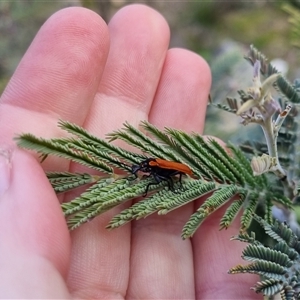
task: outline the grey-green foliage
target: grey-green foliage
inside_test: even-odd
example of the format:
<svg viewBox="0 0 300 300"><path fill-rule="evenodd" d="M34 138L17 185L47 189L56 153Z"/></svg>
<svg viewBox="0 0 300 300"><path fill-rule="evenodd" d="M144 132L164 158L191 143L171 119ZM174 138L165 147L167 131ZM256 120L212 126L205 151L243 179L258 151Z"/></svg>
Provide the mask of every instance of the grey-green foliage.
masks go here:
<svg viewBox="0 0 300 300"><path fill-rule="evenodd" d="M278 157L281 164L285 169L287 173L288 179L297 182L300 176L299 168L298 167L300 162L299 151L299 120L300 86L300 80L295 80L292 84L284 77L280 76L276 83L275 87L279 93L280 96L278 100L282 110L285 109L288 103L292 103L293 107L292 109L286 118L278 134L277 145L278 153ZM269 63L267 58L253 46L251 46L249 52L245 57L245 58L252 66L256 60L259 60L261 64L261 75L266 78L273 74L278 72L276 68ZM258 156L268 152L266 142L261 140L255 140L255 136L253 139L241 141L240 144L241 149L246 153ZM238 90L239 99L227 97L227 105L218 103L214 104L213 105L228 112L235 113L240 105L249 99L249 95L244 90ZM274 188L283 193L282 183L273 176L272 179Z"/></svg>
<svg viewBox="0 0 300 300"><path fill-rule="evenodd" d="M286 169L289 180L298 181L300 175L299 170L300 157L299 156L299 124L300 120L299 118L300 88L299 80L295 80L293 84L289 83L284 77L280 77L276 83L276 87L282 97L278 100L283 110L286 107L288 103L293 103L293 110L288 115L279 132L277 143L279 159L282 164ZM248 60L252 62L256 59L260 59L262 63L261 71L264 76L268 76L278 71L268 62L266 57L253 47L251 47L248 57ZM260 153L265 152L264 149L266 148L265 143L254 143L247 141L241 148L245 150L244 145L249 146L254 150L252 152ZM281 182L276 182L279 187Z"/></svg>
<svg viewBox="0 0 300 300"><path fill-rule="evenodd" d="M273 225L271 225L261 218L255 215L254 217L270 237L276 241L274 247L270 248L257 241L253 232L251 236L247 234L241 234L232 239L250 243L244 250L242 255L243 259L251 263L247 265L239 265L230 269L229 274L246 273L252 273L260 275L262 280L255 285L254 289L257 293L261 293L267 297L271 297L277 294L280 294L281 298L289 300L299 299L300 287L300 242L297 236L286 224L275 221Z"/></svg>
<svg viewBox="0 0 300 300"><path fill-rule="evenodd" d="M283 99L287 99L294 104L300 103L299 82L297 81L292 85L287 79L282 76L280 76L276 83L275 87L281 95L282 95ZM253 66L256 60L260 60L261 68L260 70L262 75L266 78L274 74L279 72L271 63L269 63L267 58L252 45L251 44L249 52L244 58ZM237 109L239 103L243 103L249 99L249 94L242 90L238 90L240 100L233 98L227 97L228 106L224 105L218 105L219 108L222 108L227 111L235 113Z"/></svg>
<svg viewBox="0 0 300 300"><path fill-rule="evenodd" d="M97 181L98 181L99 176L94 176L90 174L86 173L82 173L58 172L47 172L47 176L50 182L56 193L67 192L65 191L71 190L80 186L93 183Z"/></svg>
<svg viewBox="0 0 300 300"><path fill-rule="evenodd" d="M129 200L141 197L144 193L147 185L156 182L152 176L140 176L136 178L132 175L131 166L141 163L146 157L160 158L165 160L180 162L190 167L194 176L183 176L181 184L174 176L174 191L168 189L167 182L163 181L156 185L150 185L149 192L147 196L121 212L112 219L107 227L111 229L118 227L132 220L143 218L155 212L162 215L193 201L207 194L207 198L203 203L189 219L183 229L182 237L187 238L193 235L204 219L229 201L232 201L220 222L220 228L227 228L236 217L238 213L242 210L241 227L244 231L250 224L254 212L258 204L262 203L265 207L265 218L271 222L271 208L273 200L290 208L290 200L284 196L273 191L265 176L253 176L249 162L240 149L230 144L228 152L214 140L206 140L200 135L196 133L189 134L183 131L167 128L160 130L148 122L141 122L142 131L126 123L123 128L109 135L110 141L105 140L95 137L79 126L60 120L59 126L70 133L73 137L48 139L38 138L30 134L23 134L16 138L20 147L37 151L44 158L50 155L54 155L65 158L93 169L99 172L98 176L93 175L62 172L49 173L48 177L54 188L58 192L66 191L88 183L92 184L80 195L68 203L63 203L62 208L66 217L69 228L73 229L114 207ZM121 139L138 150L134 153L115 146L110 142L116 139Z"/></svg>

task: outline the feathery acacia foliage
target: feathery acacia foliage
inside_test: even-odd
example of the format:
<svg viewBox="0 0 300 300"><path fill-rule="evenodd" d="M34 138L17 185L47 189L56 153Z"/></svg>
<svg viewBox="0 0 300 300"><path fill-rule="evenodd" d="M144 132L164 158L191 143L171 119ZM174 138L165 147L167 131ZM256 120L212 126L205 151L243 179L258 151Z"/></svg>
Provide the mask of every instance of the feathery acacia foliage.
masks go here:
<svg viewBox="0 0 300 300"><path fill-rule="evenodd" d="M251 164L254 173L259 174L265 173L267 177L259 177L268 183L273 192L271 197L264 195L265 209L264 219L257 216L254 217L264 229L268 235L278 242L273 249L268 248L255 239L255 235L250 236L244 232L233 239L250 243L243 253L243 258L251 263L245 266L239 265L229 270L229 274L244 273L254 273L260 275L262 281L257 283L254 289L257 293L262 293L271 300L275 294L280 294L281 299L299 299L300 286L299 279L299 265L300 243L295 233L290 229L286 223L281 223L277 221L272 225L273 220L270 204L285 195L292 199L299 193L299 138L298 128L299 118L297 113L300 99L299 81L296 80L293 84L289 83L267 60L265 56L252 46L246 58L254 67L253 87L248 88L247 92L242 90L238 91L240 100L233 98L227 98L228 106L222 105L214 105L224 110L235 113L241 116L243 120L242 124L256 123L262 127L266 142L254 141L245 141L240 147L241 151L254 155ZM299 225L295 224L293 211L289 210L281 210L282 214L291 225L294 231L299 235ZM248 198L249 207L255 207L259 192L253 194ZM227 216L235 214L240 203L236 203L228 208ZM269 90L273 83L280 96L277 100L273 98ZM246 212L248 208L245 208L241 221L245 224L248 216ZM262 83L260 80L260 74L266 79ZM274 172L276 176L266 173ZM223 216L223 221L228 221ZM247 220L251 221L252 217Z"/></svg>
<svg viewBox="0 0 300 300"><path fill-rule="evenodd" d="M291 84L276 70L258 50L251 46L249 53L245 58L254 66L253 86L238 92L240 99L227 98L228 105L211 103L224 110L241 116L243 125L254 123L261 125L267 142L248 141L239 147L229 144L226 150L213 139L205 140L201 135L168 128L161 130L147 122L141 122L141 131L126 123L123 128L108 135L108 141L92 135L80 126L64 121L59 122L60 127L70 133L71 137L47 139L38 138L30 134L23 134L16 138L20 147L38 152L44 160L49 154L61 157L95 170L97 175L63 172L53 172L46 174L56 193L66 192L81 186L88 186L84 192L70 202L61 204L70 230L121 204L134 199L140 199L113 217L107 226L108 230L117 228L131 221L147 217L155 213L164 215L205 195L206 199L187 221L182 230L183 239L191 237L206 218L224 205L228 206L220 221L220 229L228 228L235 218L240 214L240 235L233 239L250 243L243 253L243 258L251 263L245 266L240 265L230 269L229 273L254 273L262 276L262 281L255 286L255 291L270 297L279 293L282 299L298 299L300 290L299 275L299 265L300 242L288 226L277 221L273 225L272 206L276 203L290 213L293 199L299 189L295 184L299 181L298 126L297 107L300 102L300 81ZM135 173L135 168L150 157L185 164L192 172L181 177L172 176L172 189L169 181L160 181L147 171ZM256 240L253 233L250 237L246 232L254 217L269 235L278 242L273 249L268 248ZM112 145L113 140L120 140L135 148L135 153ZM277 101L272 96L270 90L273 85L281 96ZM263 219L254 214L259 204L263 209ZM250 162L244 152L255 155ZM147 190L147 197L141 198ZM260 81L260 75L264 77L264 81ZM271 177L268 172L275 173Z"/></svg>
<svg viewBox="0 0 300 300"><path fill-rule="evenodd" d="M300 80L295 80L293 84L289 83L284 77L280 76L277 80L275 86L281 96L278 100L278 102L282 110L292 103L293 105L279 130L276 143L278 151L277 152L279 162L284 168L290 182L298 182L300 177L299 166L300 162L299 151L298 152L300 139L298 130L300 121L299 117L300 89ZM261 64L261 73L266 77L270 76L276 73L277 71L268 61L266 57L258 51L255 47L251 46L249 53L246 57L247 60L253 64L255 60L259 60ZM268 152L267 143L253 140L248 140L243 143L240 146L243 151L252 155L261 155ZM280 178L273 178L273 186L280 192L289 194L291 199L291 193L285 190ZM234 113L238 106L238 102L236 99L228 98L227 101L229 105L227 111L233 110ZM246 93L242 91L239 91L241 103L244 103Z"/></svg>
<svg viewBox="0 0 300 300"><path fill-rule="evenodd" d="M261 293L266 296L270 297L280 293L282 299L291 300L299 298L300 288L300 242L297 236L286 224L275 221L273 225L271 225L261 218L255 215L254 217L268 235L277 242L272 249L263 245L255 239L255 235L253 232L251 236L247 234L241 234L232 238L233 240L237 240L245 242L249 244L244 250L242 255L243 259L251 263L247 265L239 265L230 269L229 274L246 273L253 273L261 276L262 280L255 285L254 289L257 293Z"/></svg>
<svg viewBox="0 0 300 300"><path fill-rule="evenodd" d="M193 172L193 177L184 176L181 184L176 180L174 186L176 192L169 190L164 182L149 187L149 195L120 213L114 217L106 227L110 229L118 227L134 219L140 219L156 212L163 215L204 195L209 196L190 218L183 229L182 238L192 237L196 230L207 217L229 201L233 201L220 222L220 228L227 228L235 218L239 211L243 210L241 221L241 229L245 230L249 227L254 211L259 203L270 206L273 200L290 208L290 200L284 196L279 196L272 191L264 175L254 177L249 162L240 150L231 145L229 149L230 153L225 150L214 140L205 140L197 133L188 134L182 131L168 128L162 131L146 121L142 123L143 132L126 123L123 129L116 131L109 135L109 142L98 138L90 134L82 128L68 122L60 121L59 126L76 136L62 139L51 139L47 140L35 137L29 134L23 134L16 139L20 147L36 151L43 156L51 154L65 158L99 171L97 176L85 174L57 173L49 173L48 177L56 192L63 192L88 183L92 185L84 192L70 202L61 204L66 217L69 228L74 229L98 215L124 202L140 197L144 193L146 186L155 180L150 176L134 178L131 168L132 164L138 164L147 157L158 157L162 159L184 163L190 167ZM131 152L115 146L111 142L116 139L120 139L137 148L143 155ZM270 210L269 206L266 211Z"/></svg>
<svg viewBox="0 0 300 300"><path fill-rule="evenodd" d="M49 172L48 171L47 176L50 182L56 193L67 192L65 191L71 190L80 186L88 184L91 184L99 180L99 176L94 176L90 174L86 173L81 173L83 174L78 173L62 172Z"/></svg>

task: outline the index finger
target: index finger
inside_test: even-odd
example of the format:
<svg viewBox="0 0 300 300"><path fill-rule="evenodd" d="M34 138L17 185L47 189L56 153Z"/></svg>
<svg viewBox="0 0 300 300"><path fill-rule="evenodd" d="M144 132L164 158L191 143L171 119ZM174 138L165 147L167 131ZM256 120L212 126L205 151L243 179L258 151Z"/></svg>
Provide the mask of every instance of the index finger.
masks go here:
<svg viewBox="0 0 300 300"><path fill-rule="evenodd" d="M1 98L0 103L0 116L1 142L11 144L13 135L22 132L29 132L46 137L58 136L57 121L60 118L82 125L85 119L98 87L107 58L109 47L109 39L107 26L97 14L84 8L67 8L56 13L47 20L38 33L24 56Z"/></svg>

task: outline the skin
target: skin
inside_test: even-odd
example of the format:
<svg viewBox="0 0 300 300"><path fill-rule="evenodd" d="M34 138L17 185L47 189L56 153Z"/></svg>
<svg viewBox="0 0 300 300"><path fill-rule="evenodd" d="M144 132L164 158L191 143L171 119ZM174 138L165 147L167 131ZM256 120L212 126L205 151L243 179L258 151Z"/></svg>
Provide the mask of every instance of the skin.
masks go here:
<svg viewBox="0 0 300 300"><path fill-rule="evenodd" d="M16 149L12 139L17 133L28 132L45 137L57 137L65 135L57 127L57 120L61 118L81 125L92 133L102 137L107 133L120 128L126 120L136 126L144 119L162 128L168 126L188 131L203 132L206 105L211 83L211 76L208 64L199 56L185 49L168 49L170 34L168 25L162 16L151 8L141 5L132 5L119 9L107 26L98 14L83 8L69 8L59 11L49 18L39 31L20 63L0 100L0 241L0 294L1 298L53 298L146 299L252 299L259 298L250 288L259 278L251 275L228 275L227 270L241 262L242 243L229 241L230 237L238 233L239 223L235 222L228 230L219 231L219 221L226 207L215 213L205 221L192 239L183 241L180 236L182 227L194 210L202 204L202 198L162 217L154 215L109 232L104 228L111 217L126 206L119 207L100 216L69 234L57 199L44 174L44 170L81 171L85 169L66 161L52 157L46 160L41 167L35 154ZM65 197L65 201L76 196L75 192Z"/></svg>

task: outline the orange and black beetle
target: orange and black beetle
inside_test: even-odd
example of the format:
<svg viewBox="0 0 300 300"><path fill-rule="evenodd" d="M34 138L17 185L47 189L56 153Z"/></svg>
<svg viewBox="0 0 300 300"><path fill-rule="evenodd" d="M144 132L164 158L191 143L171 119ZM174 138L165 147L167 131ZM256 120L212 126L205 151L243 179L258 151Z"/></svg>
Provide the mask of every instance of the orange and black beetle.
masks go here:
<svg viewBox="0 0 300 300"><path fill-rule="evenodd" d="M150 182L147 186L145 192L143 196L146 196L150 185L154 185L158 184L162 181L166 181L170 190L174 191L173 186L173 181L172 176L179 175L179 181L181 185L181 181L182 175L187 174L192 176L192 171L187 165L177 162L170 161L158 158L148 158L143 161L138 165L133 165L131 169L132 174L136 176L138 171L149 173L148 177L152 175L156 182Z"/></svg>

